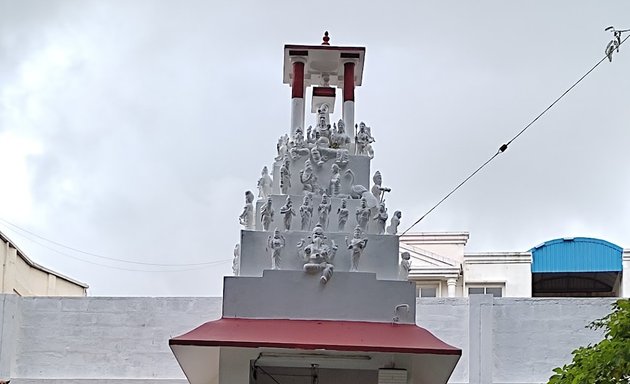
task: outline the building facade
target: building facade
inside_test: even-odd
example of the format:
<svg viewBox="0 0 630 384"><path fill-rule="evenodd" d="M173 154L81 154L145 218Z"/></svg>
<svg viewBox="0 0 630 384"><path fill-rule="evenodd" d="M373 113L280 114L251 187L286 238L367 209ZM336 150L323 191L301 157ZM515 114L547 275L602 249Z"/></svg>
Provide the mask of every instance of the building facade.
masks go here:
<svg viewBox="0 0 630 384"><path fill-rule="evenodd" d="M422 233L408 234L400 238L400 253L409 253L412 261L409 279L416 283L418 297L465 297L472 294L490 294L496 297L630 297L630 251L604 240L584 237L554 239L536 246L527 251L515 252L486 252L472 253L464 251L469 233Z"/></svg>
<svg viewBox="0 0 630 384"><path fill-rule="evenodd" d="M51 270L34 262L11 241L7 236L0 232L0 258L2 262L0 273L0 281L1 293L8 294L15 294L21 296L87 296L88 285Z"/></svg>

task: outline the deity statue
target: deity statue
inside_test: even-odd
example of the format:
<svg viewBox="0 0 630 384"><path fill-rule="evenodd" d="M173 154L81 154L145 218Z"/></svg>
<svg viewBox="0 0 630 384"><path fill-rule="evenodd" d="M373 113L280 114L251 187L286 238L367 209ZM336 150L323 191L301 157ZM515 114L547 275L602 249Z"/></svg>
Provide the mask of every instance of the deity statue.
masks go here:
<svg viewBox="0 0 630 384"><path fill-rule="evenodd" d="M372 194L376 197L376 199L380 201L381 194L382 178L381 172L377 170L373 176L372 181L373 179L373 185L371 189Z"/></svg>
<svg viewBox="0 0 630 384"><path fill-rule="evenodd" d="M280 212L284 217L284 227L285 231L289 231L291 227L292 218L296 215L295 211L292 206L292 202L289 194L286 199L285 205L280 208Z"/></svg>
<svg viewBox="0 0 630 384"><path fill-rule="evenodd" d="M341 168L345 168L347 165L349 161L349 151L346 149L338 149L336 153L335 164L336 164Z"/></svg>
<svg viewBox="0 0 630 384"><path fill-rule="evenodd" d="M311 125L307 129L306 136L306 140L308 144L315 144L316 140L316 138L315 134L316 130L314 131Z"/></svg>
<svg viewBox="0 0 630 384"><path fill-rule="evenodd" d="M367 207L367 203L364 197L361 200L361 206L356 209L356 220L358 225L363 232L367 232L368 225L370 217L370 208Z"/></svg>
<svg viewBox="0 0 630 384"><path fill-rule="evenodd" d="M280 182L279 180L281 192L283 194L288 194L291 184L290 162L287 156L285 156L284 161L280 168Z"/></svg>
<svg viewBox="0 0 630 384"><path fill-rule="evenodd" d="M318 110L318 120L316 128L316 132L319 132L322 137L330 138L330 129L331 127L329 121L329 109L328 105L323 104Z"/></svg>
<svg viewBox="0 0 630 384"><path fill-rule="evenodd" d="M251 191L246 191L245 196L245 205L243 211L239 217L239 223L246 229L254 229L254 209L253 204L254 196Z"/></svg>
<svg viewBox="0 0 630 384"><path fill-rule="evenodd" d="M384 203L380 203L378 207L378 209L377 213L373 218L374 221L376 221L376 233L379 234L384 234L385 232L386 222L388 218L388 215L387 210Z"/></svg>
<svg viewBox="0 0 630 384"><path fill-rule="evenodd" d="M360 258L367 244L368 240L366 237L364 237L360 227L357 225L354 231L353 238L349 241L348 236L345 237L346 244L348 249L352 250L351 261L351 265L349 271L358 271L358 266Z"/></svg>
<svg viewBox="0 0 630 384"><path fill-rule="evenodd" d="M321 272L320 282L324 284L328 282L332 276L334 267L333 262L338 248L334 241L331 241L331 245L326 244L326 237L321 226L317 225L313 230L311 235L308 239L308 243L303 239L297 244L298 252L298 256L304 263L303 270L307 273L312 274Z"/></svg>
<svg viewBox="0 0 630 384"><path fill-rule="evenodd" d="M300 180L303 185L303 190L307 192L319 193L319 189L318 179L311 165L310 159L307 158L304 165L304 169L300 170L299 177L300 175Z"/></svg>
<svg viewBox="0 0 630 384"><path fill-rule="evenodd" d="M272 179L269 175L267 166L264 166L261 172L261 177L258 181L257 185L258 187L259 193L258 197L262 199L267 199L271 195L272 189Z"/></svg>
<svg viewBox="0 0 630 384"><path fill-rule="evenodd" d="M331 134L331 140L330 147L338 149L341 148L346 148L350 142L350 137L345 131L345 124L341 118L336 125L333 125L333 130Z"/></svg>
<svg viewBox="0 0 630 384"><path fill-rule="evenodd" d="M234 248L233 255L233 262L232 266L233 274L234 276L238 276L240 272L240 245L241 244L237 243Z"/></svg>
<svg viewBox="0 0 630 384"><path fill-rule="evenodd" d="M323 230L327 229L329 218L329 214L331 210L331 204L329 201L328 196L324 193L322 196L322 200L318 207L319 220L317 225L321 226Z"/></svg>
<svg viewBox="0 0 630 384"><path fill-rule="evenodd" d="M292 160L296 160L301 156L309 154L309 150L305 141L303 131L301 127L298 127L292 139L292 145L289 151ZM309 130L311 129L309 126Z"/></svg>
<svg viewBox="0 0 630 384"><path fill-rule="evenodd" d="M272 199L270 196L262 207L260 211L261 217L260 215L262 226L264 231L268 231L271 223L273 221L274 211L272 207Z"/></svg>
<svg viewBox="0 0 630 384"><path fill-rule="evenodd" d="M371 160L374 156L374 152L371 145L375 140L371 134L371 128L366 126L364 122L361 122L358 126L358 130L355 137L356 147L356 155L363 155L368 156Z"/></svg>
<svg viewBox="0 0 630 384"><path fill-rule="evenodd" d="M408 279L408 275L411 267L411 261L410 259L411 257L409 252L403 252L401 255L401 260L399 268L399 280L401 280L405 281Z"/></svg>
<svg viewBox="0 0 630 384"><path fill-rule="evenodd" d="M399 226L402 215L401 211L397 210L398 211L395 211L392 218L390 222L390 226L387 227L387 233L392 235L396 235L397 234L398 226Z"/></svg>
<svg viewBox="0 0 630 384"><path fill-rule="evenodd" d="M339 232L343 232L349 216L349 211L347 208L347 201L344 197L341 202L341 207L337 210L338 216L338 230Z"/></svg>
<svg viewBox="0 0 630 384"><path fill-rule="evenodd" d="M317 145L310 150L311 154L311 158L313 162L316 166L320 167L325 163L326 159L324 156L322 156Z"/></svg>
<svg viewBox="0 0 630 384"><path fill-rule="evenodd" d="M284 236L282 236L276 227L273 234L268 237L267 246L267 250L271 249L272 253L271 257L272 263L272 269L275 270L280 269L281 263L281 252L284 247L286 243Z"/></svg>
<svg viewBox="0 0 630 384"><path fill-rule="evenodd" d="M275 159L276 161L282 160L287 153L289 149L289 138L288 134L285 134L278 139L277 148L277 155Z"/></svg>
<svg viewBox="0 0 630 384"><path fill-rule="evenodd" d="M303 200L303 204L301 205L299 210L301 218L301 230L306 232L310 228L313 209L309 195L305 195Z"/></svg>
<svg viewBox="0 0 630 384"><path fill-rule="evenodd" d="M340 194L341 190L341 177L339 167L336 163L333 163L331 167L331 179L329 183L329 187L328 189L329 193L333 198Z"/></svg>

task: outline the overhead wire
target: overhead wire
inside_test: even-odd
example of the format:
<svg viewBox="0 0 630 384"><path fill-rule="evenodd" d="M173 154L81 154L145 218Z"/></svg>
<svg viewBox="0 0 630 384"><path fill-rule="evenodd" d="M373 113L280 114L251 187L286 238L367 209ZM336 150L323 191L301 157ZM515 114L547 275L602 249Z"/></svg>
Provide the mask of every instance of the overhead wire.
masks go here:
<svg viewBox="0 0 630 384"><path fill-rule="evenodd" d="M29 237L10 228L5 228L13 233L21 237L38 245L63 256L89 264L112 269L118 270L135 272L156 273L184 272L204 269L227 262L233 259L222 259L207 263L203 266L197 266L196 268L176 269L156 270L138 269L134 269L121 267L98 263L93 261L88 260L63 252L44 243Z"/></svg>
<svg viewBox="0 0 630 384"><path fill-rule="evenodd" d="M460 188L485 167L497 157L508 149L509 145L513 143L517 139L547 112L552 108L566 95L597 68L599 65L607 59L611 59L608 53L600 60L575 82L539 114L507 142L501 145L497 151L493 155L448 193L425 213L409 227L399 235L399 237L404 235L408 232L425 218ZM617 50L630 36L629 34L615 46Z"/></svg>
<svg viewBox="0 0 630 384"><path fill-rule="evenodd" d="M187 263L155 263L135 261L120 259L101 255L76 248L47 238L10 222L0 217L0 222L4 223L9 226L42 240L60 247L76 252L101 259L123 263L161 267L187 267L198 266L211 265L215 262Z"/></svg>

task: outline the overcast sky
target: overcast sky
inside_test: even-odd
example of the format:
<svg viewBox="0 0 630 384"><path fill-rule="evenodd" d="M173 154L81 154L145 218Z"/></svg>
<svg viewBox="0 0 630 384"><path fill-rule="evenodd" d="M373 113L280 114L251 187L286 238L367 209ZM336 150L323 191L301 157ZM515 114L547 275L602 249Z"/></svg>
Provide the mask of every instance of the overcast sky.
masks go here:
<svg viewBox="0 0 630 384"><path fill-rule="evenodd" d="M468 1L346 2L321 3L286 1L118 1L0 0L0 218L51 240L107 257L152 264L220 263L178 272L146 272L112 269L79 260L122 268L146 270L185 269L113 262L61 248L29 235L31 240L0 221L0 228L34 261L90 285L90 295L221 295L223 275L231 273L232 250L240 235L237 220L243 205L243 191L255 189L262 165L271 165L278 136L289 131L291 89L282 83L283 44L319 44L324 30L330 30L331 44L367 47L363 85L356 90L356 119L370 125L377 140L372 170L381 170L385 185L392 187L387 207L402 210L405 229L530 121L602 57L610 37L604 27L630 28L630 3L626 1ZM624 46L611 63L606 62L521 137L511 147L416 227L416 231L470 231L469 251L525 251L546 240L569 236L593 236L630 248L630 107L630 46ZM306 124L315 123L309 113Z"/></svg>

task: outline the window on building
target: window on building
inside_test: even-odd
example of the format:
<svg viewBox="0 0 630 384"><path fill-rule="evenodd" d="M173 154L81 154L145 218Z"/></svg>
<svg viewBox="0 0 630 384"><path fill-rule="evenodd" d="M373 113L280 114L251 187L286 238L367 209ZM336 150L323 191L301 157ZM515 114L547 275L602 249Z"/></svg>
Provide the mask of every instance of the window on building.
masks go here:
<svg viewBox="0 0 630 384"><path fill-rule="evenodd" d="M437 285L433 286L434 285L428 285L426 286L418 286L417 289L417 297L438 297L438 289Z"/></svg>
<svg viewBox="0 0 630 384"><path fill-rule="evenodd" d="M503 287L497 286L478 286L474 287L468 287L468 295L481 294L490 294L494 297L502 297L503 295Z"/></svg>

